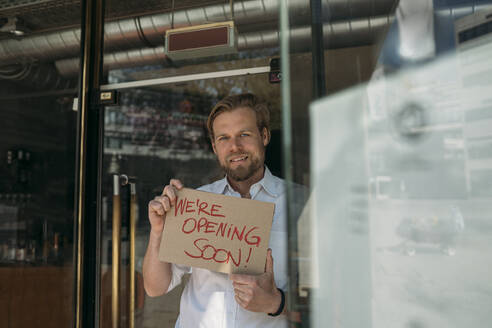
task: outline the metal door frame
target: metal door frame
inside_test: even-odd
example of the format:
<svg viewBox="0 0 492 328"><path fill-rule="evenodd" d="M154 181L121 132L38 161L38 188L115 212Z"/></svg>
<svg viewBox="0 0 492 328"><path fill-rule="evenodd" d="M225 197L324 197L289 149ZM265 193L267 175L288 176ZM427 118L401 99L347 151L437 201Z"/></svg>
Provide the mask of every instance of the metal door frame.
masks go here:
<svg viewBox="0 0 492 328"><path fill-rule="evenodd" d="M162 85L209 79L218 78L259 74L264 73L270 73L270 66L262 66L260 67L256 67L240 69L236 69L223 71L216 71L204 73L182 75L160 78L143 80L101 85L100 90L103 91L116 90L151 86Z"/></svg>
<svg viewBox="0 0 492 328"><path fill-rule="evenodd" d="M98 105L97 98L102 74L102 60L104 33L104 0L82 0L81 5L81 61L79 77L79 88L77 122L77 138L75 192L74 257L73 328L98 327L100 283L98 278L100 270L99 252L100 246L100 204L99 200L101 191L100 182L102 163L102 137L103 111Z"/></svg>
<svg viewBox="0 0 492 328"><path fill-rule="evenodd" d="M102 85L102 70L104 31L104 8L105 0L82 0L81 59L79 92L77 102L77 145L75 190L74 261L74 281L73 328L92 327L99 327L101 282L101 221L101 192L104 128L104 106L100 102L101 91L118 90L178 83L182 82L268 73L272 70L269 66L255 67L186 75Z"/></svg>

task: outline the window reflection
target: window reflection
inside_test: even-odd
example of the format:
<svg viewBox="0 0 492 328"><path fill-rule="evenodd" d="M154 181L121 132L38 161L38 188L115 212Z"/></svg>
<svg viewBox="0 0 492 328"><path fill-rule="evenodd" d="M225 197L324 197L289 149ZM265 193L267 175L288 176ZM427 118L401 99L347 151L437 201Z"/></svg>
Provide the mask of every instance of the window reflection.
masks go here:
<svg viewBox="0 0 492 328"><path fill-rule="evenodd" d="M370 82L344 91L314 103L311 108L313 188L311 214L311 231L316 239L312 254L316 256L311 264L314 293L311 305L314 311L314 326L379 327L447 327L480 326L492 319L487 309L492 305L492 284L487 272L492 256L490 215L492 211L490 182L492 167L490 147L492 132L491 84L492 34L484 31L492 16L489 9L447 20L447 28L455 31L455 48L437 46L435 56L410 59L394 51L397 43L385 44L376 70ZM464 298L470 306L462 306Z"/></svg>

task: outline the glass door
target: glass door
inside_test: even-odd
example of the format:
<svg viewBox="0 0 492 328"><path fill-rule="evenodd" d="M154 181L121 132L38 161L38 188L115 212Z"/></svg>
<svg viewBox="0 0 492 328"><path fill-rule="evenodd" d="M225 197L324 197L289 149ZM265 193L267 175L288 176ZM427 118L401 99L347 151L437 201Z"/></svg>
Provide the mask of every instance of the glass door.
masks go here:
<svg viewBox="0 0 492 328"><path fill-rule="evenodd" d="M258 12L256 19L232 20L231 3L222 1L178 1L160 1L128 1L125 6L115 3L109 3L106 11L104 68L105 84L101 88L102 93L116 91L116 104L105 105L103 166L101 202L102 213L100 299L100 327L174 327L178 315L180 299L184 284L162 297L148 298L143 289L142 264L148 241L150 229L147 212L148 202L161 193L171 178L179 178L187 187L195 188L223 177L210 144L205 123L209 112L217 101L230 94L252 92L268 103L271 113L272 141L267 153L267 164L275 175L281 176L280 139L280 87L277 80L270 81L270 60L278 56L278 41L264 47L259 34L250 36L251 45L246 48L244 40L255 24L264 24L263 28L276 29L268 20L267 14L277 14L277 7L265 8L266 13ZM167 53L164 44L165 30L186 26L227 22L234 21L233 49L224 49L213 54L204 49L184 58ZM243 9L236 3L234 17L244 16ZM130 185L120 185L127 179L123 175L130 178ZM115 235L115 230L121 229L120 236ZM273 61L274 72L279 70ZM114 196L116 188L120 196ZM132 217L136 219L132 226Z"/></svg>
<svg viewBox="0 0 492 328"><path fill-rule="evenodd" d="M195 188L223 177L211 148L205 124L209 111L222 95L237 92L253 92L267 98L274 117L279 117L279 84L270 84L267 73L260 73L255 75L224 77L202 80L191 80L179 84L173 83L146 87L119 89L120 103L115 106L106 106L105 112L104 163L103 167L104 177L102 189L102 266L101 289L101 327L108 327L111 319L113 285L111 276L115 267L114 252L114 213L121 208L120 280L119 284L120 326L125 328L132 313L128 307L130 294L130 272L134 271L134 317L135 327L173 327L177 318L182 287L162 297L150 298L144 294L142 279L142 263L147 245L150 229L147 213L147 203L159 194L171 178L179 178L187 187ZM279 176L280 157L268 154L268 166ZM120 77L135 73L128 70L110 71L110 76ZM133 184L136 203L132 206L132 185L120 186L127 181L122 175L128 176ZM120 192L121 206L115 205L114 196L115 187L114 178ZM133 242L131 223L132 212L136 217ZM279 153L279 139L270 154ZM133 246L135 252L133 271L130 254ZM116 83L106 87L114 89L122 84ZM209 69L215 69L216 63L207 64ZM268 58L256 60L268 64ZM280 122L273 123L278 132Z"/></svg>
<svg viewBox="0 0 492 328"><path fill-rule="evenodd" d="M75 278L74 251L74 207L76 136L76 112L72 110L73 99L77 96L78 72L69 77L63 75L56 69L56 61L66 55L78 58L80 45L80 25L81 7L79 1L0 1L0 8L0 327L32 327L38 325L46 327L70 327L74 321L73 308ZM51 42L62 38L64 42Z"/></svg>

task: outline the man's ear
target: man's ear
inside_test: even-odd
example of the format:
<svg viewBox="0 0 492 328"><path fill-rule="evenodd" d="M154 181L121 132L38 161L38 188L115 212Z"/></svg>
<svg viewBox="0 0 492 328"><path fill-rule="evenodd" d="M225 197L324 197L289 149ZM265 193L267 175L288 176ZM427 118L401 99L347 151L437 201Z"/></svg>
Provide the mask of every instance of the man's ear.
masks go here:
<svg viewBox="0 0 492 328"><path fill-rule="evenodd" d="M262 136L263 144L265 147L269 144L271 137L270 131L265 127L263 127Z"/></svg>
<svg viewBox="0 0 492 328"><path fill-rule="evenodd" d="M212 139L211 141L211 144L214 154L217 154L216 147L215 148L215 143Z"/></svg>

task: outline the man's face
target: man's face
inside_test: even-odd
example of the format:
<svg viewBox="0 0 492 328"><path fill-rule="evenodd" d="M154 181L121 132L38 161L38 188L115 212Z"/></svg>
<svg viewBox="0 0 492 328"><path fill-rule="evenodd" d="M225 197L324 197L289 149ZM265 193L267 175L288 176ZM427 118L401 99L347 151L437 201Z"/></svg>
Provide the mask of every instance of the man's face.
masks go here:
<svg viewBox="0 0 492 328"><path fill-rule="evenodd" d="M223 112L216 117L213 123L214 140L212 144L214 152L217 156L220 164L230 179L237 181L244 181L256 175L260 176L262 172L265 156L265 148L269 141L269 135L265 127L261 134L256 124L256 113L249 108L241 107L228 112Z"/></svg>

